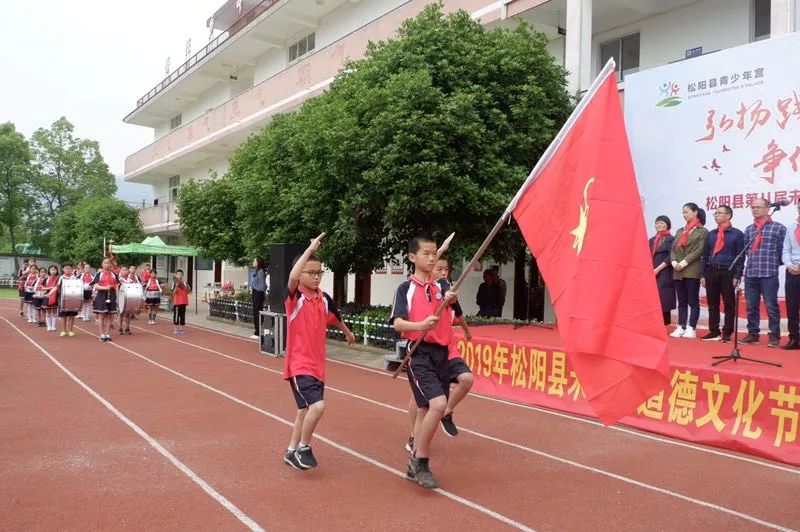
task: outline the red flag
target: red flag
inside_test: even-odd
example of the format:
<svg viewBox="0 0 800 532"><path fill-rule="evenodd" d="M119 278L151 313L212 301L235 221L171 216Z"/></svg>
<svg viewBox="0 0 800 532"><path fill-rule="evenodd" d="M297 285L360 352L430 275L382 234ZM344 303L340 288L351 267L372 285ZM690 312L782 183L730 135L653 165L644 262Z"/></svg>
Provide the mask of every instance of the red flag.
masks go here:
<svg viewBox="0 0 800 532"><path fill-rule="evenodd" d="M667 341L651 259L641 203L630 153L614 71L611 62L603 71L509 206L540 269L553 300L561 337L589 403L601 421L609 425L629 414L668 383Z"/></svg>

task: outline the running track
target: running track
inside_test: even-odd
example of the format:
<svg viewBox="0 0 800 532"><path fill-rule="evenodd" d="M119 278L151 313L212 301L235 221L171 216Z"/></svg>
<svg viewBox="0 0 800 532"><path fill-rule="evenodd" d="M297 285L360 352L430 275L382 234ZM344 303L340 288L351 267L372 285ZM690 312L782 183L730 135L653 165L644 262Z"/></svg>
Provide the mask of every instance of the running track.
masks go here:
<svg viewBox="0 0 800 532"><path fill-rule="evenodd" d="M321 467L300 473L281 462L296 410L288 386L281 379L282 361L258 355L254 341L191 326L186 335L174 337L166 320L153 327L135 321L134 335L101 345L93 323L78 322L76 338L60 338L23 322L13 301L0 301L0 530L63 529L322 530L459 529L504 530L791 530L800 528L800 469L715 449L699 447L622 428L605 428L590 420L475 396L468 397L456 411L462 434L453 440L438 434L431 463L442 489L430 492L404 479L408 384L378 371L330 359L328 367L327 409L313 445Z"/></svg>

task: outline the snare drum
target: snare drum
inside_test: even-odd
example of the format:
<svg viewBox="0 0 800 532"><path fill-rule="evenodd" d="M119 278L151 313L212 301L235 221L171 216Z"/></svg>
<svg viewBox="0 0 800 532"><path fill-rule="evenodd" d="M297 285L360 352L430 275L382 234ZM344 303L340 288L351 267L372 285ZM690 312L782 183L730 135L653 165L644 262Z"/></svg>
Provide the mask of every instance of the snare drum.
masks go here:
<svg viewBox="0 0 800 532"><path fill-rule="evenodd" d="M47 292L48 291L44 291L38 290L33 292L33 297L36 298L40 299L44 297Z"/></svg>
<svg viewBox="0 0 800 532"><path fill-rule="evenodd" d="M78 312L82 309L83 303L83 283L77 279L62 279L61 285L59 307L59 311L70 312Z"/></svg>
<svg viewBox="0 0 800 532"><path fill-rule="evenodd" d="M119 309L120 313L134 314L138 314L141 312L144 302L142 285L138 283L122 283L119 288Z"/></svg>
<svg viewBox="0 0 800 532"><path fill-rule="evenodd" d="M146 291L145 293L145 297L147 300L160 299L161 295L160 291L156 290L154 291Z"/></svg>

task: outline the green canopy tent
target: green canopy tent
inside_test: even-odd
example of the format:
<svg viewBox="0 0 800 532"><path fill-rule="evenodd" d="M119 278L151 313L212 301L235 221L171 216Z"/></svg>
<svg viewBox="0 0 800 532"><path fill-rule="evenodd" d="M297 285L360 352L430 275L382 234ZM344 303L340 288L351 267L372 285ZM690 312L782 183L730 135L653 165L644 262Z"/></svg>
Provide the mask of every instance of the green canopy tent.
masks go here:
<svg viewBox="0 0 800 532"><path fill-rule="evenodd" d="M196 258L198 254L197 248L192 246L168 245L158 236L149 236L140 243L119 244L112 244L110 248L113 253L120 254L131 254L157 256L178 256L193 257L193 268L194 272L192 284L196 284L197 280L197 262ZM195 294L195 312L198 313L198 299L196 285L193 289Z"/></svg>

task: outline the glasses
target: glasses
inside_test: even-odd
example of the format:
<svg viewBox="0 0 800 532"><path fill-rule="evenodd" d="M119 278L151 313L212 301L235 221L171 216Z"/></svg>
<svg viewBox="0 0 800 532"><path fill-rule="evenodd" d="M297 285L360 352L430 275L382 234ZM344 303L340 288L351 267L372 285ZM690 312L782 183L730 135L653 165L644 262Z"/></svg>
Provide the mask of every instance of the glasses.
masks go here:
<svg viewBox="0 0 800 532"><path fill-rule="evenodd" d="M324 275L324 271L320 270L306 270L301 272L307 274L313 278L320 278Z"/></svg>

